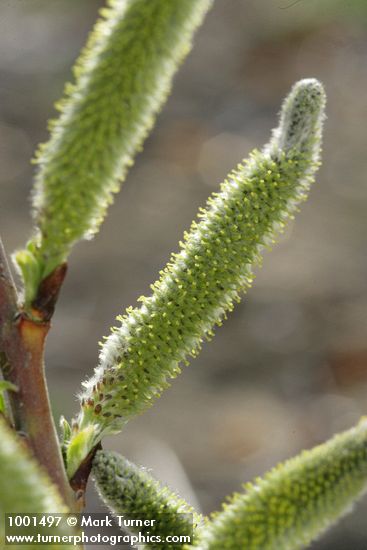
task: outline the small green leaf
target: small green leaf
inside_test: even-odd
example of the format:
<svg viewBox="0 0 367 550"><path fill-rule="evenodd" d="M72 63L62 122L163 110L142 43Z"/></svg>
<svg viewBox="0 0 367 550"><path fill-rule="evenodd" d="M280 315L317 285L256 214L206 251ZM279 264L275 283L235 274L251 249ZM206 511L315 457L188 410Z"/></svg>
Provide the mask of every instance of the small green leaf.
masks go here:
<svg viewBox="0 0 367 550"><path fill-rule="evenodd" d="M10 382L5 380L0 380L0 392L3 392L7 390L17 392L18 390L17 386Z"/></svg>
<svg viewBox="0 0 367 550"><path fill-rule="evenodd" d="M8 390L9 391L18 391L18 390L17 386L16 386L10 382L4 380L0 380L0 413L5 413L5 403L4 392Z"/></svg>
<svg viewBox="0 0 367 550"><path fill-rule="evenodd" d="M60 419L61 436L61 440L63 443L69 441L71 437L72 429L70 425L67 421L64 416L61 416Z"/></svg>
<svg viewBox="0 0 367 550"><path fill-rule="evenodd" d="M78 431L74 437L72 437L66 448L66 457L67 471L69 478L71 478L81 463L98 440L96 436L96 428L92 425L88 425L85 429Z"/></svg>
<svg viewBox="0 0 367 550"><path fill-rule="evenodd" d="M41 279L42 269L41 263L37 259L32 251L34 245L29 242L26 249L18 251L13 254L13 258L15 265L19 268L24 284L24 297L27 304L31 304L34 299L35 299L37 290Z"/></svg>

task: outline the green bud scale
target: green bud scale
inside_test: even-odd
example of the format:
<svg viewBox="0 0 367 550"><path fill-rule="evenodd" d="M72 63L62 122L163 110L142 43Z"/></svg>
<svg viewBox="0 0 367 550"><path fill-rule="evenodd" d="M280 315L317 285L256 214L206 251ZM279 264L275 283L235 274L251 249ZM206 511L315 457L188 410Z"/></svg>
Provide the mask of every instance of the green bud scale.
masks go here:
<svg viewBox="0 0 367 550"><path fill-rule="evenodd" d="M250 159L233 171L222 185L220 192L213 195L185 236L179 254L174 254L158 280L152 287L152 296L140 298L141 307L127 310L126 315L120 318L121 326L115 328L103 344L99 364L93 377L85 383L81 398L82 408L77 423L81 431L87 428L88 446L95 444L103 434L118 431L129 418L145 409L180 371L180 365L198 353L203 339L212 337L214 325L219 325L241 296L251 285L253 279L252 266L260 264L260 254L263 248L273 243L275 235L293 215L299 203L305 199L319 163L325 96L321 84L312 78L298 82L293 88L282 109L279 126L274 132L271 141L261 152L255 150ZM71 445L70 452L75 460L75 452Z"/></svg>
<svg viewBox="0 0 367 550"><path fill-rule="evenodd" d="M261 478L256 479L253 484L245 484L246 493L234 495L222 511L214 515L212 521L207 523L198 534L197 542L193 545L201 550L237 550L242 547L248 550L294 550L305 547L351 509L354 502L363 495L367 488L367 418L363 418L355 428L337 435L333 439L278 466Z"/></svg>

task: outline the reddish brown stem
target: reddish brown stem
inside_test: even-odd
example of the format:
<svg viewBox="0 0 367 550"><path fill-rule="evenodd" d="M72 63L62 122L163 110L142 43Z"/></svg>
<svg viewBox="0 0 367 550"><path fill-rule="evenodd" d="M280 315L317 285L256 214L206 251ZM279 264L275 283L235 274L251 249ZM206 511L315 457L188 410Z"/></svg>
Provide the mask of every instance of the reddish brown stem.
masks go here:
<svg viewBox="0 0 367 550"><path fill-rule="evenodd" d="M12 326L7 340L6 353L10 367L5 374L8 380L15 384L18 388L18 392L11 394L10 398L13 403L12 409L17 411L15 421L17 429L25 433L30 446L41 465L46 469L50 477L58 487L65 500L70 504L71 491L66 475L53 419L44 375L43 352L45 339L49 329L49 323L40 323L29 320L22 316Z"/></svg>
<svg viewBox="0 0 367 550"><path fill-rule="evenodd" d="M3 370L4 377L18 387L18 392L10 392L9 396L15 428L24 434L33 453L57 486L66 503L73 508L74 500L64 467L56 431L51 411L45 378L43 357L45 340L50 326L49 321L45 322L28 318L24 313L19 313L15 288L2 246L0 241L0 349L6 360Z"/></svg>

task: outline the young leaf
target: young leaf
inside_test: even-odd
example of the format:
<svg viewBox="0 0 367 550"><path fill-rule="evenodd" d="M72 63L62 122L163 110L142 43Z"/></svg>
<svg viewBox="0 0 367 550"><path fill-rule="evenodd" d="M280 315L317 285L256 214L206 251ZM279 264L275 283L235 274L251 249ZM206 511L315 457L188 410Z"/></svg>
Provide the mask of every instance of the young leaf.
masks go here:
<svg viewBox="0 0 367 550"><path fill-rule="evenodd" d="M173 255L171 261L161 273L161 277L152 287L152 296L140 298L141 308L128 309L126 315L120 318L121 326L114 329L102 346L99 365L91 379L84 383L85 388L80 397L82 407L77 423L81 431L93 426L95 432L94 443L98 442L103 433L118 431L129 418L145 409L180 371L179 364L198 353L203 338L212 336L213 327L220 324L227 313L240 298L241 293L250 287L253 279L252 266L260 263L260 253L265 245L274 242L274 236L294 214L300 201L305 199L319 162L325 96L322 85L313 79L299 81L291 91L283 106L279 125L270 142L261 152L255 151L249 160L232 172L219 191L210 198L206 208L201 210L199 222L193 222L190 232L186 233L179 253ZM73 438L69 447L73 453Z"/></svg>
<svg viewBox="0 0 367 550"><path fill-rule="evenodd" d="M197 540L194 545L202 550L237 550L242 547L248 550L295 550L306 546L332 525L347 512L351 511L353 503L363 495L367 488L367 417L362 419L355 428L337 435L333 439L278 466L261 478L256 479L253 484L246 484L246 493L234 495L228 504L224 505L223 511L218 513L199 531Z"/></svg>
<svg viewBox="0 0 367 550"><path fill-rule="evenodd" d="M37 233L28 244L26 250L18 252L15 257L24 279L26 305L34 300L40 282L65 260L72 245L80 239L90 237L96 232L115 193L153 124L156 115L169 92L173 76L179 64L190 50L193 35L211 4L211 0L108 0L109 9L105 9L75 67L75 84L66 86L64 101L59 102L60 118L52 123L50 140L40 148L37 159L38 169L33 199L36 215Z"/></svg>
<svg viewBox="0 0 367 550"><path fill-rule="evenodd" d="M108 451L98 451L93 464L93 472L98 490L103 500L113 513L122 516L126 519L155 520L149 526L128 528L134 533L141 533L145 536L155 537L160 536L164 541L169 536L189 536L191 541L196 528L204 523L204 519L188 504L169 489L150 476L146 470L138 467L117 453ZM173 548L177 548L177 544L166 543L161 546L162 550Z"/></svg>
<svg viewBox="0 0 367 550"><path fill-rule="evenodd" d="M23 514L32 513L49 514L68 513L67 509L55 487L27 451L26 446L16 439L15 435L0 417L0 485L1 489L0 496L0 539L4 541L4 514L18 513ZM71 535L70 529L60 524L60 528L50 531L49 534L64 536ZM65 544L65 550L69 550L75 546ZM45 550L56 546L44 545ZM25 548L23 545L18 548Z"/></svg>
<svg viewBox="0 0 367 550"><path fill-rule="evenodd" d="M5 414L5 401L4 392L7 391L18 391L18 389L15 385L8 381L2 380L0 380L0 413Z"/></svg>

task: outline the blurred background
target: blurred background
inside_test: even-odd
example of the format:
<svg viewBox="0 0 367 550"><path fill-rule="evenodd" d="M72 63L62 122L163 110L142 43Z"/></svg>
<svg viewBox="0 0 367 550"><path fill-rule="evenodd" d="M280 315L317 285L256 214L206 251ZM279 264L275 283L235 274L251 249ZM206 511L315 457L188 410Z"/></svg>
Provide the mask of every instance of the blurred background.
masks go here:
<svg viewBox="0 0 367 550"><path fill-rule="evenodd" d="M272 253L265 253L263 269L258 271L254 287L195 361L148 412L131 422L122 434L106 441L105 447L115 449L148 468L206 513L218 508L224 497L273 465L352 426L367 409L367 258L366 254L367 166L367 2L360 0L217 0L196 38L195 47L176 78L173 91L143 152L139 156L95 241L80 243L74 250L48 343L47 370L56 416L74 414L78 408L75 395L97 362L98 342L107 333L116 316L148 290L207 196L216 189L229 170L254 148L263 146L276 123L281 101L295 80L304 77L317 77L326 85L328 103L323 165L309 200ZM29 214L33 169L29 161L38 142L47 140L46 122L55 115L53 104L61 96L65 80L71 79L70 69L103 3L95 0L1 0L0 9L0 231L8 252L24 245L33 225ZM365 550L367 546L366 499L332 531L311 546L315 550ZM91 490L87 510L102 510Z"/></svg>

